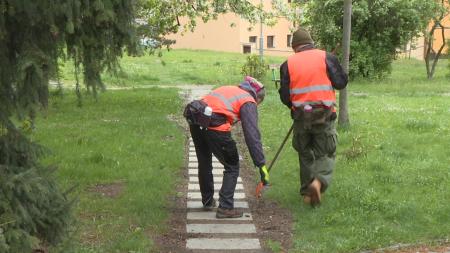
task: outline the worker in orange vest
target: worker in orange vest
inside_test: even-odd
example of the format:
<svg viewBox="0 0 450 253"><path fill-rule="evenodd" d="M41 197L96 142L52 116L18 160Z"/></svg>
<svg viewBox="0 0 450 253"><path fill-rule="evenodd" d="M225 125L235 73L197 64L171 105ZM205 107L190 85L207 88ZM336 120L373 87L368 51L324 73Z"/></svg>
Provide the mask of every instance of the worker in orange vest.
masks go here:
<svg viewBox="0 0 450 253"><path fill-rule="evenodd" d="M300 193L303 198L304 203L315 207L321 203L321 195L330 185L335 164L337 137L335 126L336 112L336 104L335 89L344 89L347 85L348 77L336 57L332 54L315 48L314 43L309 33L302 27L293 33L291 45L295 53L288 58L280 67L280 85L279 92L281 101L290 109L294 123L293 147L298 152L300 165Z"/></svg>
<svg viewBox="0 0 450 253"><path fill-rule="evenodd" d="M242 211L234 208L234 194L239 172L239 157L236 144L231 135L231 126L240 120L246 143L255 166L259 168L261 179L265 184L269 184L269 174L265 165L266 161L263 151L258 123L257 105L263 101L265 94L264 86L257 80L251 77L247 77L239 86L221 86L199 100L195 100L186 107L184 115L189 123L190 131L194 144L198 161L198 177L204 210L211 210L217 205L213 197L214 193L214 184L212 170L212 153L224 166L224 170L222 186L219 192L219 204L216 214L216 218L235 218L242 217Z"/></svg>

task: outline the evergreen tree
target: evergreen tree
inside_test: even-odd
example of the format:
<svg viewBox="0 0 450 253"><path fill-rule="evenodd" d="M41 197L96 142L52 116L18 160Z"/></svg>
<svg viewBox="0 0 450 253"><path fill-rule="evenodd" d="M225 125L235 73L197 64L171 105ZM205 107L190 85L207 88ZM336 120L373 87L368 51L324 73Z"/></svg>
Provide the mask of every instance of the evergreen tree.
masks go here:
<svg viewBox="0 0 450 253"><path fill-rule="evenodd" d="M65 235L70 219L70 203L66 195L61 192L51 175L51 169L39 165L38 158L43 153L41 147L28 139L24 130L28 129L37 111L47 106L49 80L58 76L58 58L70 58L74 60L77 73L82 73L87 88L96 94L98 88L104 88L99 75L104 70L115 70L125 47L132 53L135 47L134 2L129 0L38 0L34 1L16 0L0 0L0 252L30 252L41 245L58 243ZM14 122L25 122L25 128L18 128Z"/></svg>
<svg viewBox="0 0 450 253"><path fill-rule="evenodd" d="M187 26L194 29L196 18L201 17L206 21L228 11L232 11L254 20L259 10L248 1L222 0L179 1L175 0L94 0L0 0L0 252L30 252L41 245L54 245L61 241L66 234L70 220L70 202L65 194L61 192L51 175L52 170L39 164L38 159L43 153L43 148L28 139L25 132L32 127L33 120L38 110L47 107L49 80L58 78L58 64L60 59L72 59L75 66L77 95L80 95L79 75L81 75L88 90L96 96L98 89L104 89L100 74L105 70L114 71L118 68L118 60L125 50L132 55L136 53L137 43L135 15L141 18L147 23L139 28L139 34L164 43L164 36L179 29L178 17L186 16L190 21ZM24 122L23 127L19 128L14 122Z"/></svg>

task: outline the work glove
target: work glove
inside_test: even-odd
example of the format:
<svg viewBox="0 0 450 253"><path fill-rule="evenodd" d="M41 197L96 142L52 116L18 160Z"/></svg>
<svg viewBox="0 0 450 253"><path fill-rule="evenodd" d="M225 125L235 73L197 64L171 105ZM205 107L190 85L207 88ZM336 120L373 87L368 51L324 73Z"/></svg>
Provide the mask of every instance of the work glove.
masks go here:
<svg viewBox="0 0 450 253"><path fill-rule="evenodd" d="M263 184L264 185L269 185L269 172L266 166L267 165L264 165L259 168L259 172L261 177L261 181Z"/></svg>

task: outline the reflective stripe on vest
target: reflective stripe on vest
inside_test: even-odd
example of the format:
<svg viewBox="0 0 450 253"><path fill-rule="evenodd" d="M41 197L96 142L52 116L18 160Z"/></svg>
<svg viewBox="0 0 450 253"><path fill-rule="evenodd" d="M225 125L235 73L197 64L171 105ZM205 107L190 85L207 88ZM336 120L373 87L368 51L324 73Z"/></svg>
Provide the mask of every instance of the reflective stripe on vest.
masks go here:
<svg viewBox="0 0 450 253"><path fill-rule="evenodd" d="M331 107L335 105L336 104L335 101L329 101L323 100L319 102L309 102L311 101L305 102L292 102L292 105L295 107L299 107L303 105L309 104L310 105L320 105L322 104L328 107Z"/></svg>
<svg viewBox="0 0 450 253"><path fill-rule="evenodd" d="M290 92L292 94L303 94L316 91L324 91L333 90L333 87L329 85L317 85L315 86L307 87L303 88L299 88L291 89Z"/></svg>
<svg viewBox="0 0 450 253"><path fill-rule="evenodd" d="M214 92L212 92L208 95L213 96L219 98L224 104L229 112L232 114L233 118L233 123L237 122L239 120L237 115L234 113L232 103L234 103L234 102L244 98L252 98L252 97L249 93L237 95L227 99L222 95L218 93Z"/></svg>
<svg viewBox="0 0 450 253"><path fill-rule="evenodd" d="M326 64L326 52L318 49L313 49L300 52L297 53L288 58L288 65L290 81L290 98L294 107L298 107L307 104L322 104L328 106L332 106L336 105L336 101L335 92L327 75Z"/></svg>
<svg viewBox="0 0 450 253"><path fill-rule="evenodd" d="M235 123L241 119L239 113L242 105L248 102L256 103L255 99L247 92L236 86L223 86L213 91L204 97L203 96L203 101L207 103L212 109L214 113L225 115L227 119L227 123L217 127L209 127L209 129L220 131L231 131L231 125Z"/></svg>

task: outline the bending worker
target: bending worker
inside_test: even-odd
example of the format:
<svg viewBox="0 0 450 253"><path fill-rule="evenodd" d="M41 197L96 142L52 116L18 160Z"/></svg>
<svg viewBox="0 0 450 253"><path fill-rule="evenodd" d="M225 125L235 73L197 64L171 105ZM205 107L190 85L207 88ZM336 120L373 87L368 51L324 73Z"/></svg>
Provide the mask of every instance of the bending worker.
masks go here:
<svg viewBox="0 0 450 253"><path fill-rule="evenodd" d="M334 55L315 48L314 43L309 33L301 28L293 33L291 44L295 54L289 57L280 67L280 77L281 83L279 91L281 101L291 110L291 116L294 121L293 147L298 153L300 165L300 193L305 203L314 207L321 203L321 195L330 184L335 163L337 136L335 127L336 113L336 104L335 89L344 89L347 85L348 78L338 60Z"/></svg>
<svg viewBox="0 0 450 253"><path fill-rule="evenodd" d="M204 113L198 113L194 112L185 116L190 126L190 132L195 146L198 163L198 175L200 188L204 210L211 210L215 207L216 203L213 197L214 193L214 186L212 170L212 153L216 156L220 163L224 165L224 170L222 186L219 192L219 204L216 215L217 218L233 218L242 217L243 213L234 208L234 194L238 176L239 176L239 157L236 144L231 135L231 129L232 125L240 120L242 124L243 131L246 143L255 166L259 168L263 180L268 184L269 176L265 163L265 159L262 147L260 133L258 126L258 120L257 105L263 101L265 94L264 86L254 78L246 77L244 81L238 86L224 86L214 90L200 100L195 100L186 107L195 107L195 103L200 103L208 109L204 109L200 106L200 112L212 110L211 118L206 120L198 119L202 117Z"/></svg>

